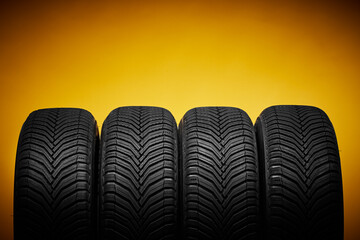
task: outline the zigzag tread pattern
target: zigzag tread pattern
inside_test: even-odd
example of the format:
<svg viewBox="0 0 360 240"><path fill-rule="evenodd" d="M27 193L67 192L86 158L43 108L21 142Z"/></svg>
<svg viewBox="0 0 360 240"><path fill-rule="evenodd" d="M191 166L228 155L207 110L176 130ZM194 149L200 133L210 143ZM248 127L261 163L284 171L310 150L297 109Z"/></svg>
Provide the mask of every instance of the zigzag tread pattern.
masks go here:
<svg viewBox="0 0 360 240"><path fill-rule="evenodd" d="M332 125L326 114L318 108L306 106L274 106L263 111L256 124L258 139L264 139L262 143L265 149L264 154L260 160L264 162L264 191L265 205L264 210L267 239L343 239L343 211L342 188L340 161L335 133Z"/></svg>
<svg viewBox="0 0 360 240"><path fill-rule="evenodd" d="M180 123L180 136L182 148L182 165L181 169L183 177L183 217L184 239L257 239L259 232L259 191L258 174L257 153L255 141L255 135L251 121L247 114L240 109L224 107L204 107L193 109L187 112Z"/></svg>
<svg viewBox="0 0 360 240"><path fill-rule="evenodd" d="M91 239L93 226L95 222L92 212L94 196L92 182L92 165L95 158L95 146L97 137L96 122L90 113L81 109L60 108L56 109L44 109L35 111L29 115L22 128L19 139L15 171L14 206L14 239Z"/></svg>
<svg viewBox="0 0 360 240"><path fill-rule="evenodd" d="M177 222L177 174L177 140L176 123L170 112L164 109L155 107L122 107L112 111L105 121L102 129L100 175L100 231L101 239L175 239Z"/></svg>

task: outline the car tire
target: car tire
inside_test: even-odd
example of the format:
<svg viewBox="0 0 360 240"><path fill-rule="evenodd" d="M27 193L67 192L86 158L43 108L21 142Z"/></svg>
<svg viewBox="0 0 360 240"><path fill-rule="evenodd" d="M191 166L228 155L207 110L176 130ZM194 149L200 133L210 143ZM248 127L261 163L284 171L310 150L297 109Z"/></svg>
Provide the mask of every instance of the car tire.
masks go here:
<svg viewBox="0 0 360 240"><path fill-rule="evenodd" d="M200 107L188 111L181 120L179 128L181 161L180 166L180 174L182 179L180 203L182 216L181 221L183 232L183 239L215 239L220 240L225 239L229 240L250 239L258 239L260 234L259 227L259 190L257 152L255 134L251 120L245 112L237 108L225 107Z"/></svg>
<svg viewBox="0 0 360 240"><path fill-rule="evenodd" d="M137 240L148 239L175 239L177 235L177 221L178 169L177 132L175 120L169 111L162 108L152 107L121 107L112 111L106 119L102 128L100 158L100 184L99 195L100 239L132 239Z"/></svg>
<svg viewBox="0 0 360 240"><path fill-rule="evenodd" d="M63 108L38 110L31 113L23 125L18 143L15 172L14 195L14 240L29 239L93 239L95 234L96 220L96 192L96 179L94 175L96 171L96 159L98 139L98 133L96 121L89 112L81 109Z"/></svg>
<svg viewBox="0 0 360 240"><path fill-rule="evenodd" d="M343 202L342 183L339 153L337 142L333 126L328 117L323 111L315 107L303 106L284 105L269 107L262 112L255 124L259 153L262 208L265 239L334 239L338 240L343 239Z"/></svg>

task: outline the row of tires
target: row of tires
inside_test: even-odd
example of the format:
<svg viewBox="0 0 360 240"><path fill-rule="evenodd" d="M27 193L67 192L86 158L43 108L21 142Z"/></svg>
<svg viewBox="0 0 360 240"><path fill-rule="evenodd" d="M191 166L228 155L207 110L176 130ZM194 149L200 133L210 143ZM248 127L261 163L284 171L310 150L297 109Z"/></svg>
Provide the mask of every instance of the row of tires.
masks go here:
<svg viewBox="0 0 360 240"><path fill-rule="evenodd" d="M171 112L159 107L121 107L112 111L104 121L100 140L96 121L89 111L73 108L43 109L32 112L23 125L18 144L15 172L14 201L14 236L16 240L25 239L218 239L343 239L343 205L342 182L339 154L335 132L329 119L323 111L313 106L272 106L262 112L254 126L246 113L238 108L226 107L200 107L188 111L182 119L178 128Z"/></svg>

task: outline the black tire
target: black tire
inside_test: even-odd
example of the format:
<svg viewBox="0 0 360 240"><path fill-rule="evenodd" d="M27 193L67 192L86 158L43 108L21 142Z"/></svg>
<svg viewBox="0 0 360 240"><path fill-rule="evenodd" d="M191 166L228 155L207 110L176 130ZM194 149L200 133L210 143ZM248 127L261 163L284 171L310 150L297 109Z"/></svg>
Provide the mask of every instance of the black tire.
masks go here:
<svg viewBox="0 0 360 240"><path fill-rule="evenodd" d="M221 107L202 107L189 110L180 122L179 132L181 147L181 163L180 174L182 179L181 206L183 235L184 239L215 239L219 240L226 239L259 239L259 188L257 154L256 142L252 122L245 112L237 108Z"/></svg>
<svg viewBox="0 0 360 240"><path fill-rule="evenodd" d="M257 120L255 126L258 143L261 178L263 216L265 227L265 239L343 239L343 204L342 183L339 153L334 129L327 115L320 109L308 106L273 106L263 111Z"/></svg>
<svg viewBox="0 0 360 240"><path fill-rule="evenodd" d="M95 207L95 172L96 146L98 138L97 124L90 112L80 109L61 108L37 110L31 113L23 125L19 139L16 159L14 193L14 240L28 239L92 239L96 224Z"/></svg>
<svg viewBox="0 0 360 240"><path fill-rule="evenodd" d="M175 120L169 111L155 107L121 107L112 111L106 119L102 128L100 170L100 192L99 196L100 208L100 239L131 239L135 240L148 239L175 239L177 232L177 180L178 176L177 169L178 154L177 149L177 132Z"/></svg>

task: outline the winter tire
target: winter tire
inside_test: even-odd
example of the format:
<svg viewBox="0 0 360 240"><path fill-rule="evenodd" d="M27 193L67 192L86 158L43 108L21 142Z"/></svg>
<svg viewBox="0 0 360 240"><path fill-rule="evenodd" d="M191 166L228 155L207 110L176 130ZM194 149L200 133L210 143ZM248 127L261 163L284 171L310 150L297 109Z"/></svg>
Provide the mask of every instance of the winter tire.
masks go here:
<svg viewBox="0 0 360 240"><path fill-rule="evenodd" d="M61 108L57 109L43 109L32 112L23 125L19 139L16 159L14 193L14 240L31 239L93 239L96 221L95 212L95 184L94 171L98 134L96 121L90 113L81 109Z"/></svg>
<svg viewBox="0 0 360 240"><path fill-rule="evenodd" d="M181 221L184 239L215 239L219 240L258 239L259 235L259 188L257 154L256 142L252 122L246 113L240 109L227 107L202 107L193 109L187 112L181 121L179 129L181 158L180 173L182 178L181 187Z"/></svg>
<svg viewBox="0 0 360 240"><path fill-rule="evenodd" d="M257 120L255 125L258 144L261 175L261 197L262 201L265 239L338 239L343 239L343 206L342 183L339 154L334 128L326 114L318 108L307 106L273 106L263 111Z"/></svg>
<svg viewBox="0 0 360 240"><path fill-rule="evenodd" d="M134 240L151 239L174 239L177 235L177 197L178 191L177 184L178 174L177 170L178 166L177 137L176 123L170 112L164 109L155 107L121 107L112 111L106 119L102 128L100 170L100 192L99 196L100 208L100 239L130 239Z"/></svg>

